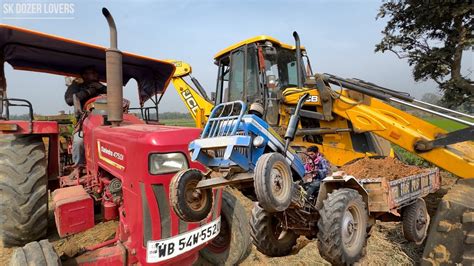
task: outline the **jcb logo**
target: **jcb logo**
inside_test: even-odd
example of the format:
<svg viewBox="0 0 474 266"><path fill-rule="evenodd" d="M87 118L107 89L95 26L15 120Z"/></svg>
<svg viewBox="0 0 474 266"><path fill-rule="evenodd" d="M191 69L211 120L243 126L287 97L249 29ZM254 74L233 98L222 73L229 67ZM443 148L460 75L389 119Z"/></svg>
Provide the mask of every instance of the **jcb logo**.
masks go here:
<svg viewBox="0 0 474 266"><path fill-rule="evenodd" d="M194 117L197 115L197 111L199 107L196 101L191 93L189 89L185 89L187 90L182 90L181 93L185 100L185 102L190 110L191 110Z"/></svg>
<svg viewBox="0 0 474 266"><path fill-rule="evenodd" d="M319 100L318 96L311 96L305 101L307 102L311 102L315 103L319 101Z"/></svg>

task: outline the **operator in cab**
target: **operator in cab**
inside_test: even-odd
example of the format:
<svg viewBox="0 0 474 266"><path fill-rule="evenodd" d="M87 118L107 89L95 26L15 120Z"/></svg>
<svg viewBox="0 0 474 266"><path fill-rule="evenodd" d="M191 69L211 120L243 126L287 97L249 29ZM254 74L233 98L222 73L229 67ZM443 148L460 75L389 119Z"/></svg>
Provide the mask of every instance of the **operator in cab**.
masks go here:
<svg viewBox="0 0 474 266"><path fill-rule="evenodd" d="M80 102L82 109L88 100L98 96L102 94L106 94L107 90L106 86L100 83L99 79L99 75L94 66L85 67L81 72L81 79L75 79L68 87L65 94L65 101L70 106L74 106L73 96L76 95L76 97ZM78 121L73 135L72 156L75 169L71 175L78 175L85 162L83 135L81 128L81 121Z"/></svg>
<svg viewBox="0 0 474 266"><path fill-rule="evenodd" d="M316 196L317 197L320 187L321 180L322 180L328 175L330 171L330 167L329 163L319 151L318 146L309 146L306 152L307 156L305 166L305 179L309 184L307 187L307 199L312 202Z"/></svg>
<svg viewBox="0 0 474 266"><path fill-rule="evenodd" d="M73 99L73 95L76 95L81 104L81 107L84 107L84 104L90 99L98 96L102 94L106 94L106 86L105 86L99 82L99 75L94 66L90 66L85 68L81 71L81 79L75 79L68 87L65 94L65 99L66 103L70 106L74 106Z"/></svg>

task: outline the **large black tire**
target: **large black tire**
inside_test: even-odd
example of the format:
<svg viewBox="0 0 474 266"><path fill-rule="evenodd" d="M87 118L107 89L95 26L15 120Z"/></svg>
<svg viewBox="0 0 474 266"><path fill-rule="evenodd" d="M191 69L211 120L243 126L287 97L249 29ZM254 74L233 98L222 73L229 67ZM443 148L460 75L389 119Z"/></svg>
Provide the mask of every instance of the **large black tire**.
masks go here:
<svg viewBox="0 0 474 266"><path fill-rule="evenodd" d="M427 234L429 223L430 218L427 210L426 205L424 200L420 198L413 203L403 208L402 213L402 219L403 233L405 238L410 241L415 242L418 246L423 242Z"/></svg>
<svg viewBox="0 0 474 266"><path fill-rule="evenodd" d="M277 218L271 213L269 213L255 203L250 221L251 231L251 235L253 243L260 252L271 257L279 257L288 255L296 244L296 241L298 237L293 231L288 230L283 234Z"/></svg>
<svg viewBox="0 0 474 266"><path fill-rule="evenodd" d="M208 216L212 208L213 202L212 189L195 189L198 183L202 179L203 175L198 169L187 169L179 172L172 178L170 186L170 197L171 205L179 218L187 222L199 222Z"/></svg>
<svg viewBox="0 0 474 266"><path fill-rule="evenodd" d="M451 187L445 196L441 200L437 208L431 224L427 238L424 244L425 246L421 263L422 266L427 265L474 265L474 200L472 199L474 194L474 179L457 180L459 181Z"/></svg>
<svg viewBox="0 0 474 266"><path fill-rule="evenodd" d="M318 247L321 256L333 265L346 265L355 263L362 257L367 241L366 237L367 233L367 222L368 218L365 204L360 194L355 190L346 188L342 188L334 191L328 195L327 199L323 201L323 206L319 212L321 217L318 222Z"/></svg>
<svg viewBox="0 0 474 266"><path fill-rule="evenodd" d="M256 195L260 206L268 212L281 212L287 209L291 202L293 184L292 173L290 167L286 161L284 156L278 153L268 153L261 156L257 161L254 173L254 186Z"/></svg>
<svg viewBox="0 0 474 266"><path fill-rule="evenodd" d="M61 265L61 262L51 243L48 242L48 240L42 240L38 242L31 242L22 247L15 249L15 250L10 261L10 266L57 266Z"/></svg>
<svg viewBox="0 0 474 266"><path fill-rule="evenodd" d="M211 241L205 248L200 251L200 255L209 262L214 265L236 265L243 261L251 253L251 244L249 224L248 218L244 208L235 197L234 195L227 191L223 191L221 213L221 230L218 236Z"/></svg>
<svg viewBox="0 0 474 266"><path fill-rule="evenodd" d="M41 137L36 135L2 135L0 141L0 238L5 246L20 246L32 241L42 238L46 235L48 220L47 222L48 202L47 185L48 181L46 172L47 166L45 147Z"/></svg>

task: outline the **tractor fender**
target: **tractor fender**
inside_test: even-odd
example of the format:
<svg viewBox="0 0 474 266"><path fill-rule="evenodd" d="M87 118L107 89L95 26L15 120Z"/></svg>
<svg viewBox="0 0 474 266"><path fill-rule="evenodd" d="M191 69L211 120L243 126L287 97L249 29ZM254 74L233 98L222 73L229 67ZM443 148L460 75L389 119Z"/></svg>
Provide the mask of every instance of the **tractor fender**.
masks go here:
<svg viewBox="0 0 474 266"><path fill-rule="evenodd" d="M359 183L355 177L348 175L346 175L341 177L337 176L329 176L322 180L316 203L316 207L318 210L322 208L323 204L323 201L327 198L328 194L337 189L344 188L350 188L356 190L362 197L368 210L369 200L368 193L363 186Z"/></svg>

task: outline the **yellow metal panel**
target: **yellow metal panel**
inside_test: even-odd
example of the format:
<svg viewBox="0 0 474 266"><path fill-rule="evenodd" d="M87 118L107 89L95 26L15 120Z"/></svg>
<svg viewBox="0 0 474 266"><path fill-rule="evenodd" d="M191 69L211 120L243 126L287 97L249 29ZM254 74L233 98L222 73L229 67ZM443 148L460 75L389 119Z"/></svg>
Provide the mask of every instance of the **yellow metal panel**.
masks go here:
<svg viewBox="0 0 474 266"><path fill-rule="evenodd" d="M173 60L164 60L170 63L174 64L176 69L173 75L173 77L180 77L185 76L191 73L192 73L192 67L187 63L183 61Z"/></svg>

